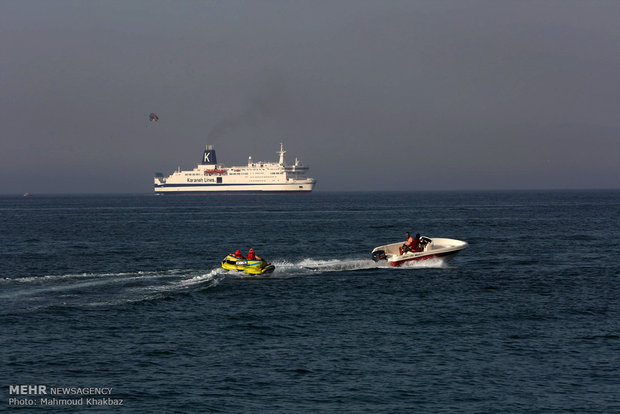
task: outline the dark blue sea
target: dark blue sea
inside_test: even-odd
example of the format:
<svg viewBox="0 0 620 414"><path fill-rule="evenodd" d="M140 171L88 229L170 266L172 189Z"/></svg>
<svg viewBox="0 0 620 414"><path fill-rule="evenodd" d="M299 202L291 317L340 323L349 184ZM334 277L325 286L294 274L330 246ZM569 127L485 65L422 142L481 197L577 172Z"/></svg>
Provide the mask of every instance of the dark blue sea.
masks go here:
<svg viewBox="0 0 620 414"><path fill-rule="evenodd" d="M0 330L2 409L32 412L259 413L620 413L620 191L497 192L317 193L305 195L160 197L140 195L0 197ZM448 264L432 261L393 269L369 260L373 247L404 239L405 231L468 241L469 245ZM219 263L228 252L252 248L277 266L274 274L259 278L221 271ZM18 392L17 385L44 385L44 392ZM106 405L87 405L89 395ZM105 388L108 394L89 394Z"/></svg>

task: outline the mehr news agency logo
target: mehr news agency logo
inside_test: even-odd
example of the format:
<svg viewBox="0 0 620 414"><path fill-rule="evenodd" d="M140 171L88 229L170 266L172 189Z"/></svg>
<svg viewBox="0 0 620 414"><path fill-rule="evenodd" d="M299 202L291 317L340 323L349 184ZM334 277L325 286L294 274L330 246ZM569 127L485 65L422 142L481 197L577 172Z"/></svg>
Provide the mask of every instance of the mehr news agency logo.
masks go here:
<svg viewBox="0 0 620 414"><path fill-rule="evenodd" d="M9 385L9 398L8 405L13 407L38 406L62 406L66 407L79 406L89 407L108 406L123 406L123 399L115 398L111 397L113 388L109 387L52 387L45 385Z"/></svg>

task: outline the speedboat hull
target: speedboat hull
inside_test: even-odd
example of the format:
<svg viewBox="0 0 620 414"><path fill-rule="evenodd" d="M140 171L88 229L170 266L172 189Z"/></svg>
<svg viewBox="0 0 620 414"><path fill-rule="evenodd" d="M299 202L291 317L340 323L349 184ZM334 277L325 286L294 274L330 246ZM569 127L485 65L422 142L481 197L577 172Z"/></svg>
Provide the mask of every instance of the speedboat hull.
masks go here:
<svg viewBox="0 0 620 414"><path fill-rule="evenodd" d="M240 259L228 254L221 264L221 267L226 270L241 272L252 275L260 275L270 273L275 270L275 266L263 260L254 260Z"/></svg>
<svg viewBox="0 0 620 414"><path fill-rule="evenodd" d="M418 261L433 259L439 259L445 262L449 261L459 252L468 246L467 242L455 239L437 238L430 239L424 238L430 241L424 245L420 251L412 252L407 252L401 255L398 248L403 245L403 242L399 242L377 247L372 251L372 259L377 262L381 260L386 260L389 265L397 267L407 262Z"/></svg>

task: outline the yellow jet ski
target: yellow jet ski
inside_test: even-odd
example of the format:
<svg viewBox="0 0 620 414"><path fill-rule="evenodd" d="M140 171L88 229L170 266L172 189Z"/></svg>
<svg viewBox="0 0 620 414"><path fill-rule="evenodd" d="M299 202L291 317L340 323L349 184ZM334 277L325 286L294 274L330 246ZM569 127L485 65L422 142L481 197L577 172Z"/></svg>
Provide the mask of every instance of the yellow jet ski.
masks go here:
<svg viewBox="0 0 620 414"><path fill-rule="evenodd" d="M275 268L275 266L263 260L253 260L241 259L229 254L221 263L221 267L226 270L242 272L252 275L260 275L273 272Z"/></svg>

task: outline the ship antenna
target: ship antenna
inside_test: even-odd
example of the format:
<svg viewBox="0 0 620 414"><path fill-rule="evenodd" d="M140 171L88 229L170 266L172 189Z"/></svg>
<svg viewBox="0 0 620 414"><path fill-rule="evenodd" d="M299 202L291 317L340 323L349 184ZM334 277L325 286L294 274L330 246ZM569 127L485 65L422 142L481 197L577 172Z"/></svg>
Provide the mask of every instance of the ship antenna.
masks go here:
<svg viewBox="0 0 620 414"><path fill-rule="evenodd" d="M280 146L280 150L281 151L277 152L280 156L279 160L279 164L283 165L284 163L284 155L286 152L287 151L283 150L283 144L281 141Z"/></svg>

